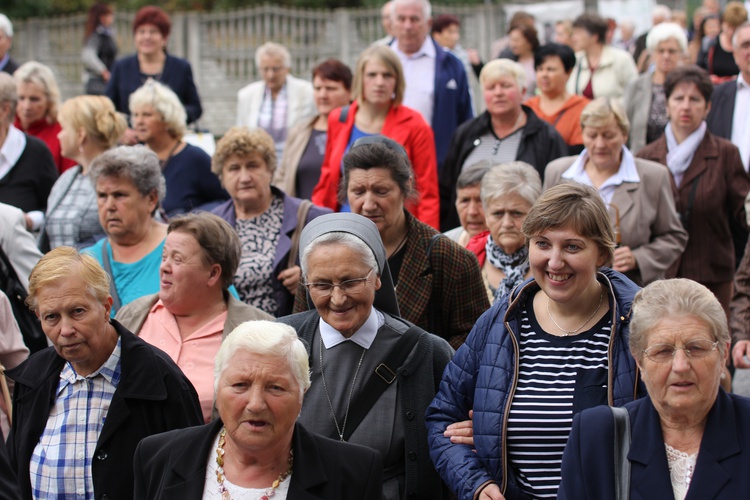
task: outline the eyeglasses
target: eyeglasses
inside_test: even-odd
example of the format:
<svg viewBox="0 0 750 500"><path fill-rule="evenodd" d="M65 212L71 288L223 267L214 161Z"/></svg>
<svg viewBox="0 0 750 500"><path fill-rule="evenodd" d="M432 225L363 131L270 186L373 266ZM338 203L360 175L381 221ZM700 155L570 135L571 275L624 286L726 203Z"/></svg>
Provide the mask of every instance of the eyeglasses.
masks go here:
<svg viewBox="0 0 750 500"><path fill-rule="evenodd" d="M366 287L369 282L368 280L374 269L371 269L365 277L343 281L337 284L322 282L310 282L302 284L310 291L310 293L320 297L329 297L337 286L344 295L353 295L361 293Z"/></svg>
<svg viewBox="0 0 750 500"><path fill-rule="evenodd" d="M662 343L653 345L642 351L651 360L658 363L662 363L671 362L678 350L683 350L689 359L700 359L707 356L716 349L718 345L718 341L712 342L706 339L698 339L687 342L683 347L676 347L675 345Z"/></svg>

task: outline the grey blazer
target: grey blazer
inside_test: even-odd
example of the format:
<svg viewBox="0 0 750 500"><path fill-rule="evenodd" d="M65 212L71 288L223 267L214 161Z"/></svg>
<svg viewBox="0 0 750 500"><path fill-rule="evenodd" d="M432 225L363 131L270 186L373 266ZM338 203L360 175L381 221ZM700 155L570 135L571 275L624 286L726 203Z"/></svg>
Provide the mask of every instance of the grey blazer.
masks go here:
<svg viewBox="0 0 750 500"><path fill-rule="evenodd" d="M623 100L630 125L630 129L627 146L632 152L636 152L646 145L648 121L649 117L652 99L652 73L648 72L639 76L638 78L630 82L626 88L623 96Z"/></svg>
<svg viewBox="0 0 750 500"><path fill-rule="evenodd" d="M627 273L628 277L642 286L664 277L667 270L681 255L687 243L688 236L678 217L671 188L669 170L660 164L651 161L635 158L636 167L641 183L626 182L617 187L613 196L612 203L618 207L620 215L620 229L623 245L630 247L639 267ZM562 174L573 164L577 157L572 156L558 159L550 163L545 170L544 190L563 181Z"/></svg>

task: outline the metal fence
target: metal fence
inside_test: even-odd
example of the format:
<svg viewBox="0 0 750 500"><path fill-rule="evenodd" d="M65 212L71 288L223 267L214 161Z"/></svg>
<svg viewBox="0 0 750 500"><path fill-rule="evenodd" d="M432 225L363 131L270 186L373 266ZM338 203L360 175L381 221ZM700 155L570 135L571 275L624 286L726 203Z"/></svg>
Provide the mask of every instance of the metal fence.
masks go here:
<svg viewBox="0 0 750 500"><path fill-rule="evenodd" d="M239 10L207 13L192 12L172 14L172 31L169 41L169 52L190 60L204 109L201 125L219 136L235 123L237 90L259 78L254 63L254 50L267 40L286 45L292 56L292 74L310 80L310 71L318 60L335 56L353 67L360 52L375 40L383 36L379 9L350 9L322 10L283 8L270 5ZM79 14L45 19L32 19L16 22L12 54L17 61L37 60L54 68L64 99L83 92L81 53L85 15ZM484 59L488 57L492 41L500 37L504 31L503 7L497 5L433 6L433 15L450 12L462 19L462 46L476 48ZM132 13L117 11L116 29L120 55L134 52L131 29Z"/></svg>

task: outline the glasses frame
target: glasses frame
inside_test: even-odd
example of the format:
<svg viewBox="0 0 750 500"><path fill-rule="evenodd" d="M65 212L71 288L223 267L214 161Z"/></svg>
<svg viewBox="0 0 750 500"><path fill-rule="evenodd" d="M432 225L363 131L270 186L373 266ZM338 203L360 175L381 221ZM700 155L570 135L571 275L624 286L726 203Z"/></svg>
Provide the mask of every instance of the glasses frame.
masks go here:
<svg viewBox="0 0 750 500"><path fill-rule="evenodd" d="M342 294L349 296L361 293L363 292L369 282L369 278L375 269L372 267L365 277L346 280L336 284L332 283L316 282L304 282L303 285L310 293L320 297L327 297L333 294L333 290L338 287ZM362 283L362 288L353 292L352 290L347 291L344 287L359 283ZM317 286L326 286L330 287L327 291L317 290L312 287Z"/></svg>
<svg viewBox="0 0 750 500"><path fill-rule="evenodd" d="M707 356L718 348L719 340L712 342L707 339L696 339L688 342L682 347L678 347L672 344L662 343L655 344L647 348L642 350L645 356L652 361L658 363L664 363L671 362L674 358L678 350L683 350L685 353L688 359L701 359ZM711 344L711 348L705 351L705 355L695 357L690 351L689 343L704 340ZM648 352L656 347L663 347L667 346L672 348L672 353L670 358L662 360L656 359Z"/></svg>

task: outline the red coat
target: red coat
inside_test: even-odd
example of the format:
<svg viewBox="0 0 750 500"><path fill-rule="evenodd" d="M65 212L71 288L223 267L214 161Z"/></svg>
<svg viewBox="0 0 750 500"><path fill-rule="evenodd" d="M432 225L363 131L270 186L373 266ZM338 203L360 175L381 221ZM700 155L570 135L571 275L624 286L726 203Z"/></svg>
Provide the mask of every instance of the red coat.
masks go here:
<svg viewBox="0 0 750 500"><path fill-rule="evenodd" d="M45 119L39 120L31 124L27 130L23 130L20 121L17 116L13 125L20 130L43 141L47 146L52 154L59 174L76 165L75 161L62 156L60 143L58 139L58 134L61 130L61 126L57 121L51 124Z"/></svg>
<svg viewBox="0 0 750 500"><path fill-rule="evenodd" d="M413 167L416 187L420 197L416 203L407 204L407 209L419 220L435 228L439 228L439 202L436 152L432 130L419 113L408 107L401 105L390 109L385 119L381 134L401 143L406 150ZM339 121L342 107L329 113L326 151L322 166L320 179L312 194L312 203L339 211L338 194L342 160L353 128L358 105L356 101L351 104L345 124Z"/></svg>

